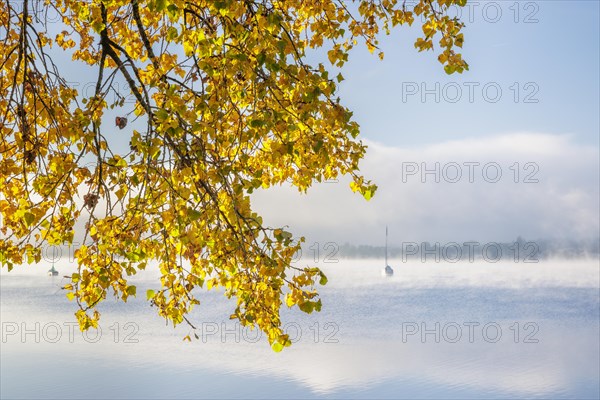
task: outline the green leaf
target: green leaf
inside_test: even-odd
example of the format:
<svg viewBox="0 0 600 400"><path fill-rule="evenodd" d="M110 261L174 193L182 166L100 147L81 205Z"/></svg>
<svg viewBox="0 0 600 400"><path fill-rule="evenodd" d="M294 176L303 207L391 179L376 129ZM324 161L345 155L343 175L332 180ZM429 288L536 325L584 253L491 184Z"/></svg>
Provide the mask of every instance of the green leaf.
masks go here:
<svg viewBox="0 0 600 400"><path fill-rule="evenodd" d="M136 286L128 286L126 290L126 293L131 296L136 296Z"/></svg>
<svg viewBox="0 0 600 400"><path fill-rule="evenodd" d="M179 36L179 34L178 29L172 26L168 28L166 38L168 39L166 40L172 41Z"/></svg>
<svg viewBox="0 0 600 400"><path fill-rule="evenodd" d="M315 152L316 153L320 152L319 151L322 147L324 143L323 144L323 140L318 140L316 144L313 147L313 148Z"/></svg>
<svg viewBox="0 0 600 400"><path fill-rule="evenodd" d="M281 241L292 238L292 234L289 232L285 231L281 229L275 229L273 233L274 233L274 237L278 240L276 241Z"/></svg>
<svg viewBox="0 0 600 400"><path fill-rule="evenodd" d="M452 65L449 64L444 67L445 72L449 75L454 73L456 70L456 66Z"/></svg>
<svg viewBox="0 0 600 400"><path fill-rule="evenodd" d="M146 296L148 301L149 300L153 298L154 298L155 294L155 291L151 289L150 289L146 291Z"/></svg>
<svg viewBox="0 0 600 400"><path fill-rule="evenodd" d="M23 217L25 221L26 226L28 227L32 225L35 220L35 215L30 212L26 212Z"/></svg>
<svg viewBox="0 0 600 400"><path fill-rule="evenodd" d="M196 210L189 208L188 211L188 215L190 219L190 220L195 221L201 218L203 214L200 212Z"/></svg>
<svg viewBox="0 0 600 400"><path fill-rule="evenodd" d="M328 281L327 277L325 275L322 271L319 271L320 276L320 280L319 281L320 285L326 285Z"/></svg>
<svg viewBox="0 0 600 400"><path fill-rule="evenodd" d="M314 308L317 312L320 312L322 307L322 303L320 299L315 303Z"/></svg>
<svg viewBox="0 0 600 400"><path fill-rule="evenodd" d="M299 307L301 311L302 311L309 314L312 313L315 307L315 303L308 301L306 301L303 303L298 304Z"/></svg>
<svg viewBox="0 0 600 400"><path fill-rule="evenodd" d="M106 28L105 24L100 21L95 21L90 25L92 25L92 29L98 34L101 34L104 29Z"/></svg>
<svg viewBox="0 0 600 400"><path fill-rule="evenodd" d="M167 12L170 18L175 19L178 17L179 13L179 8L174 4L170 4L167 8Z"/></svg>
<svg viewBox="0 0 600 400"><path fill-rule="evenodd" d="M281 54L282 53L286 50L285 49L287 44L285 40L280 40L277 42L277 46Z"/></svg>
<svg viewBox="0 0 600 400"><path fill-rule="evenodd" d="M161 122L165 120L169 117L169 113L163 108L162 108L157 111L154 114L159 122Z"/></svg>
<svg viewBox="0 0 600 400"><path fill-rule="evenodd" d="M140 250L136 250L131 252L126 253L126 257L131 261L133 262L137 262L146 257L146 253L144 251Z"/></svg>
<svg viewBox="0 0 600 400"><path fill-rule="evenodd" d="M154 3L154 11L159 12L160 12L166 8L166 0L156 0Z"/></svg>
<svg viewBox="0 0 600 400"><path fill-rule="evenodd" d="M256 56L257 61L259 65L259 66L265 63L266 55L263 51Z"/></svg>

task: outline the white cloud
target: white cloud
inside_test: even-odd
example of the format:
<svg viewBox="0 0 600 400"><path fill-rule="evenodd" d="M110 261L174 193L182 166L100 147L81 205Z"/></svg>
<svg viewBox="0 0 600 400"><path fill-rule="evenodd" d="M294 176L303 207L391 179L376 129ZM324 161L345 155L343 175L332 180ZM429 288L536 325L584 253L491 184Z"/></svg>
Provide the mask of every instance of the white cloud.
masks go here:
<svg viewBox="0 0 600 400"><path fill-rule="evenodd" d="M453 140L433 145L407 148L391 147L365 140L369 148L362 166L362 173L379 185L378 193L369 203L349 190L347 180L343 179L338 183L325 183L312 188L306 196L289 187L278 187L254 194L254 204L267 222L276 225L289 225L294 232L307 235L308 240L377 244L382 242L383 225L389 224L392 242L419 241L511 240L520 235L528 239L547 238L596 238L599 232L599 153L596 147L577 144L571 135L556 135L524 132L487 137ZM439 183L435 182L435 174L421 175L422 166L433 170L439 162ZM416 174L403 176L403 165L405 173L415 166L419 169ZM456 179L457 164L461 170L461 178L455 183L449 182ZM502 174L495 183L498 168ZM538 183L524 183L527 178Z"/></svg>

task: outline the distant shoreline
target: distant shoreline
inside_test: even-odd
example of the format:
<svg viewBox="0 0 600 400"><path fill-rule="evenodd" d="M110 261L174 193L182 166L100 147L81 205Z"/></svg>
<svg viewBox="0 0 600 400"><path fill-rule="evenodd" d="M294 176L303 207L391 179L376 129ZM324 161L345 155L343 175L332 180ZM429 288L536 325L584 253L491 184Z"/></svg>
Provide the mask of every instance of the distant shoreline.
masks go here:
<svg viewBox="0 0 600 400"><path fill-rule="evenodd" d="M400 258L408 260L425 259L435 260L436 257L443 260L477 259L520 260L525 262L545 259L585 259L596 258L600 256L600 239L580 241L561 241L549 239L535 240L526 240L520 237L512 242L479 242L475 241L455 242L403 242L401 246L388 246L388 258ZM327 254L331 257L349 259L382 258L385 253L385 247L360 244L345 243L340 245L334 242L329 242L321 248L322 257ZM314 245L302 247L302 255L308 256L316 251Z"/></svg>

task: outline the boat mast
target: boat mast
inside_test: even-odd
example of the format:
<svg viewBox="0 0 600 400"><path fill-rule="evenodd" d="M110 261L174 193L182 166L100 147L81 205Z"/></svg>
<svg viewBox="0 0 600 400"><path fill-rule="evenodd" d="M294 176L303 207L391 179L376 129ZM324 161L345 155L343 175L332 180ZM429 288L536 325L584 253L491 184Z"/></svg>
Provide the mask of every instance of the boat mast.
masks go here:
<svg viewBox="0 0 600 400"><path fill-rule="evenodd" d="M385 247L385 267L389 266L388 265L387 257L388 253L387 249L388 235L388 228L386 224L386 230Z"/></svg>

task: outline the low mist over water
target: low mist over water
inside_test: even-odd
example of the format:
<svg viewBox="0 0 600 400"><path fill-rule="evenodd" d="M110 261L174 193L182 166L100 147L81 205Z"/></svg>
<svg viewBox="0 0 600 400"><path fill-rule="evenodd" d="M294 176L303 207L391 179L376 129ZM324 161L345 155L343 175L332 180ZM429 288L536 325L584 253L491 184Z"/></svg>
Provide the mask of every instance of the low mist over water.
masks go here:
<svg viewBox="0 0 600 400"><path fill-rule="evenodd" d="M60 277L71 272L72 263L55 264L61 275L54 277L45 276L46 267L19 267L9 274L1 273L1 317L2 321L1 398L119 398L135 396L148 398L245 397L424 398L537 397L552 398L597 398L599 394L599 279L598 260L543 260L538 263L419 263L390 259L395 272L393 277L381 277L382 260L341 260L318 264L329 277L328 285L320 289L324 310L308 315L287 308L283 313L284 326L295 344L281 353L273 353L262 335L226 318L236 306L217 291L205 292L192 316L199 339L184 343L183 337L193 332L186 325L174 329L157 316L144 297L146 289L154 288L159 272L151 268L135 278L138 296L126 304L110 300L102 305L101 330L80 333L73 315L76 305L68 301L59 286L67 282Z"/></svg>

